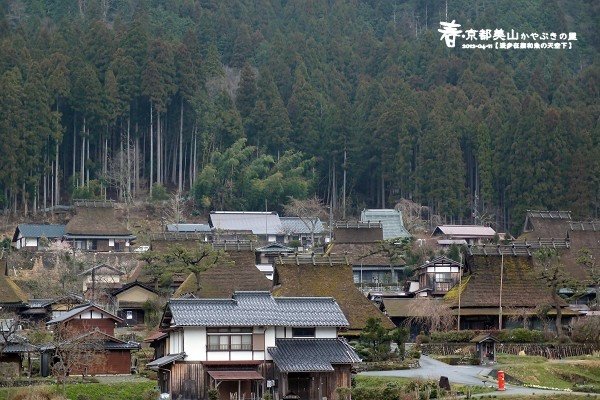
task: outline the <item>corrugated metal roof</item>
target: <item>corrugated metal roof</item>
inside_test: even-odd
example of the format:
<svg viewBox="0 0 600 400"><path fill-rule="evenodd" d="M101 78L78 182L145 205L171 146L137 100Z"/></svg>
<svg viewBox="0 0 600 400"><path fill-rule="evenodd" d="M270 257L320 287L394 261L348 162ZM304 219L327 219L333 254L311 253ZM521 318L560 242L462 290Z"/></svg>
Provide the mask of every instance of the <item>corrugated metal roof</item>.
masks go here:
<svg viewBox="0 0 600 400"><path fill-rule="evenodd" d="M216 211L210 213L210 219L212 227L221 230L251 231L256 235L279 235L284 234L284 232L279 215L274 212L250 212Z"/></svg>
<svg viewBox="0 0 600 400"><path fill-rule="evenodd" d="M182 232L186 233L197 232L211 232L211 228L209 224L202 224L182 223L177 224L167 224L166 229L167 227L167 232Z"/></svg>
<svg viewBox="0 0 600 400"><path fill-rule="evenodd" d="M311 234L312 227L315 227L314 234L322 234L324 231L324 227L322 221L319 219L315 219L313 225L313 221L307 220L305 223L300 217L281 217L280 219L284 232L291 234Z"/></svg>
<svg viewBox="0 0 600 400"><path fill-rule="evenodd" d="M171 363L175 361L180 360L186 357L186 353L177 353L179 354L174 354L161 357L150 362L146 365L149 369L157 370L158 368Z"/></svg>
<svg viewBox="0 0 600 400"><path fill-rule="evenodd" d="M490 227L481 226L475 225L441 225L434 230L433 235L437 235L439 234L460 237L493 237L496 233L494 229Z"/></svg>
<svg viewBox="0 0 600 400"><path fill-rule="evenodd" d="M383 232L383 239L385 240L402 237L402 238L411 236L404 226L401 213L399 210L389 209L366 209L361 212L361 222L374 221L381 221Z"/></svg>
<svg viewBox="0 0 600 400"><path fill-rule="evenodd" d="M39 224L19 224L17 228L23 237L36 238L46 237L47 238L58 238L62 237L65 233L65 225Z"/></svg>
<svg viewBox="0 0 600 400"><path fill-rule="evenodd" d="M171 299L168 304L168 309L172 316L173 325L182 326L207 326L211 327L226 326L286 326L307 327L317 326L344 327L350 325L333 297L283 297L273 298L269 292L235 292L232 299Z"/></svg>
<svg viewBox="0 0 600 400"><path fill-rule="evenodd" d="M333 364L354 364L362 361L356 353L344 339L339 338L335 339L276 339L275 347L267 348L279 370L286 373L293 372L327 372L334 371Z"/></svg>

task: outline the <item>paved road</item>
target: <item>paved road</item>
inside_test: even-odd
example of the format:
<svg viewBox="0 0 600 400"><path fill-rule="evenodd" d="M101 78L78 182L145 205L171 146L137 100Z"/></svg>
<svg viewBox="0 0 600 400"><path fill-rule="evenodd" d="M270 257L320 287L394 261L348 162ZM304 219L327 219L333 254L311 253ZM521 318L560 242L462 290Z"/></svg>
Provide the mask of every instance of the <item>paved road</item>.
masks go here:
<svg viewBox="0 0 600 400"><path fill-rule="evenodd" d="M379 371L374 371L362 372L361 375L374 376L409 377L415 378L430 379L438 381L441 376L447 376L451 384L456 383L468 385L481 385L496 386L496 381L486 376L492 371L480 366L454 366L438 361L427 356L422 356L420 360L420 368L405 370ZM502 392L495 392L494 395L511 396L525 396L533 394L551 394L555 393L564 394L571 394L567 392L546 390L528 388L510 385L506 385L506 391Z"/></svg>

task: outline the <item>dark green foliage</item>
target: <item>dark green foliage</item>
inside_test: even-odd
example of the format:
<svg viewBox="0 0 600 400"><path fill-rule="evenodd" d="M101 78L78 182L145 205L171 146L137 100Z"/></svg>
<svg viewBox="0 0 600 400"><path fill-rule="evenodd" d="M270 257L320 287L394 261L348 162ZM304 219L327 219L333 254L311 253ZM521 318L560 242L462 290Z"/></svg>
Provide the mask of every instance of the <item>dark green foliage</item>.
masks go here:
<svg viewBox="0 0 600 400"><path fill-rule="evenodd" d="M437 31L439 18L445 14L444 3L412 0L401 2L319 2L305 7L294 1L230 2L201 1L118 1L46 2L34 0L3 7L0 16L0 133L0 179L1 207L27 211L55 199L50 193L53 162L58 151L59 202L69 193L68 179L76 175L80 185L105 176L108 162L124 147L139 147L138 157L128 161L126 185L135 198L148 192L147 183L159 182L168 188L192 189L194 181L206 180L214 159L243 138L255 149L255 158L272 157L271 169L284 154L301 154L300 163L311 159L311 183L297 191L331 198L333 177L340 193L343 152L347 152L348 201L354 214L364 207L391 207L402 197L424 205L450 222L495 222L499 231L520 229L526 208L572 209L577 218L598 217L600 206L600 146L597 122L598 77L597 8L584 1L561 2L528 1L515 8L512 1L502 0L483 5L472 0L458 0L449 4L448 17L468 27L514 29L520 32L577 32L578 40L569 51L473 51L446 48ZM269 173L253 186L240 172L228 181L223 200L204 192L197 200L199 210L219 206L262 209L265 200L279 210L285 201L287 180ZM150 101L153 107L153 164L150 172ZM90 148L89 159L81 147L84 137Z"/></svg>
<svg viewBox="0 0 600 400"><path fill-rule="evenodd" d="M382 326L380 318L369 318L360 335L360 342L364 351L360 353L366 356L365 361L379 361L387 359L389 357L390 349L390 340L392 339L388 334L387 330Z"/></svg>

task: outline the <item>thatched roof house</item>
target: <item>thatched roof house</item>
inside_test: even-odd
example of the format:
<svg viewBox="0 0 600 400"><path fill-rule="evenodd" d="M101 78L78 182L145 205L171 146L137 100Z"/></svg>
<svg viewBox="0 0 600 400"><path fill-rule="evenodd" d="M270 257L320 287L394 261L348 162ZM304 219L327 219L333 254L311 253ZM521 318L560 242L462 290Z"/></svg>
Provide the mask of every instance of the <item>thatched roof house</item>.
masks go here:
<svg viewBox="0 0 600 400"><path fill-rule="evenodd" d="M131 244L136 238L122 223L117 220L114 210L114 203L110 201L100 201L86 200L86 201L75 201L76 215L66 224L64 239L73 242L74 249L96 251L130 251Z"/></svg>
<svg viewBox="0 0 600 400"><path fill-rule="evenodd" d="M503 316L520 314L531 317L536 315L541 308L545 307L550 308L553 304L549 289L544 281L540 279L535 270L532 257L524 256L506 256L490 255L488 256L471 256L466 259L470 275L462 280L462 284L456 286L446 294L445 298L458 315L460 291L460 305L461 327L469 329L484 329L497 328L501 304ZM566 316L575 314L568 311L566 302L560 302ZM548 314L553 315L554 311L550 310ZM500 292L502 278L502 295Z"/></svg>
<svg viewBox="0 0 600 400"><path fill-rule="evenodd" d="M274 296L323 297L333 297L340 306L350 324L348 335L357 335L364 328L368 319L373 317L381 319L384 327L390 329L394 328L392 321L386 316L356 288L353 279L352 268L342 257L297 257L280 258L275 267L274 287L273 292Z"/></svg>
<svg viewBox="0 0 600 400"><path fill-rule="evenodd" d="M28 301L28 297L26 293L9 277L3 274L0 274L0 307L5 310L17 310L23 307L25 307Z"/></svg>
<svg viewBox="0 0 600 400"><path fill-rule="evenodd" d="M235 291L268 291L272 288L272 283L255 265L255 255L253 251L227 251L228 255L232 262L216 265L201 273L199 283L195 274L190 274L175 292L174 297L179 297L186 294L191 293L200 298L227 298L232 296Z"/></svg>

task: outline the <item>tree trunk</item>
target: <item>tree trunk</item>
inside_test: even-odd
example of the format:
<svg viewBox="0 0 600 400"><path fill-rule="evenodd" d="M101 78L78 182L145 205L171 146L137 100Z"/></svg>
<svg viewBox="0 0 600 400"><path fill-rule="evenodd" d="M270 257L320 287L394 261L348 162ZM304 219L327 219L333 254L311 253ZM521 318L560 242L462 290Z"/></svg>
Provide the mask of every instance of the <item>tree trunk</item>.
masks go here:
<svg viewBox="0 0 600 400"><path fill-rule="evenodd" d="M86 118L84 115L83 121L83 125L82 144L81 150L80 171L80 180L81 178L80 186L84 187L85 183L85 163L84 165L85 159L85 145L86 137L85 139L86 127Z"/></svg>
<svg viewBox="0 0 600 400"><path fill-rule="evenodd" d="M127 149L127 185L126 198L128 202L131 197L132 184L131 177L132 171L131 171L130 136L130 115L128 115L127 124L126 151Z"/></svg>
<svg viewBox="0 0 600 400"><path fill-rule="evenodd" d="M55 177L54 186L54 200L53 205L58 205L60 201L60 195L59 174L59 145L58 140L55 146L55 174L54 179Z"/></svg>
<svg viewBox="0 0 600 400"><path fill-rule="evenodd" d="M562 325L562 309L560 305L561 301L561 300L558 294L558 288L554 287L553 290L552 297L556 314L555 324L557 333L557 337L560 338L563 336Z"/></svg>
<svg viewBox="0 0 600 400"><path fill-rule="evenodd" d="M89 127L86 134L86 153L87 155L86 160L89 160L90 158L90 148ZM86 186L89 187L90 176L89 175L89 168L86 168Z"/></svg>
<svg viewBox="0 0 600 400"><path fill-rule="evenodd" d="M161 129L161 125L160 112L157 112L157 173L156 180L157 184L162 184L162 146Z"/></svg>
<svg viewBox="0 0 600 400"><path fill-rule="evenodd" d="M153 177L153 161L154 163L153 154L153 105L151 101L150 104L150 170L148 175L149 183L149 193L151 197L152 195Z"/></svg>
<svg viewBox="0 0 600 400"><path fill-rule="evenodd" d="M72 184L76 184L77 180L76 179L76 138L77 134L76 125L76 114L74 114L73 119L73 140L72 161Z"/></svg>
<svg viewBox="0 0 600 400"><path fill-rule="evenodd" d="M179 150L178 154L179 158L178 173L178 190L181 194L183 187L183 161L182 163L183 157L183 120L184 112L183 105L184 107L183 96L180 102L180 119L179 142Z"/></svg>

